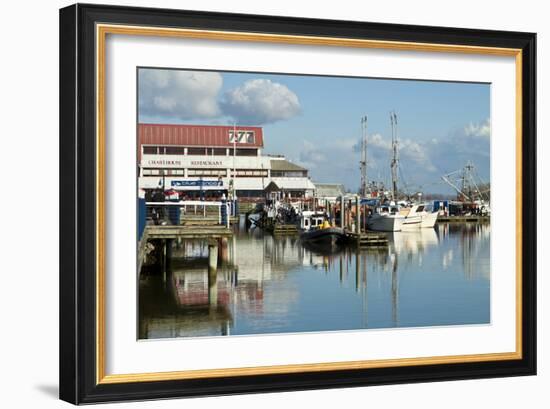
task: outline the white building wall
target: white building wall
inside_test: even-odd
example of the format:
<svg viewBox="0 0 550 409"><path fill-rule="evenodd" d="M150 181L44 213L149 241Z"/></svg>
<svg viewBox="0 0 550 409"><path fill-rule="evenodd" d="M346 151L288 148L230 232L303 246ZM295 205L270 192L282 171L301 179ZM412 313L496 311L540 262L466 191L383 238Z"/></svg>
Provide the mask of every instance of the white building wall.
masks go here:
<svg viewBox="0 0 550 409"><path fill-rule="evenodd" d="M189 174L188 169L218 169L226 171L226 176L222 178L224 189L228 187L233 169L240 170L266 170L267 177L236 177L234 181L234 189L239 190L264 190L272 180L280 186L284 186L294 190L306 190L306 196L312 196L315 188L314 184L306 177L271 177L271 160L285 160L285 157L255 156L217 156L195 155L158 155L142 154L141 168L154 169L184 169L184 175L172 176L166 175L164 179L165 187L170 189L172 180L196 180L200 178L205 181L210 180L219 180L214 176L195 176ZM163 175L154 175L150 176L140 176L138 186L142 189L150 189L161 188L163 183ZM177 190L187 190L181 188Z"/></svg>

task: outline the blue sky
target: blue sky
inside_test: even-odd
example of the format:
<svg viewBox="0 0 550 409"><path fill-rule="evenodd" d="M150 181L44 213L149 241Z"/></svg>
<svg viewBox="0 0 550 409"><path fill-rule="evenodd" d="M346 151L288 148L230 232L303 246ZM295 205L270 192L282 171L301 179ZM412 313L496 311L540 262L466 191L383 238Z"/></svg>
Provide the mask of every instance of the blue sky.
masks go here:
<svg viewBox="0 0 550 409"><path fill-rule="evenodd" d="M389 111L396 111L398 118L398 131L400 143L402 186L410 191L417 190L438 193L450 193L451 189L441 182L441 175L461 168L468 161L473 161L482 180L489 182L490 154L490 84L484 84L360 78L189 71L183 70L139 69L139 121L155 123L220 124L257 125L264 126L265 153L284 154L291 160L308 168L313 181L343 183L351 190L357 189L360 180L358 146L361 135L360 119L367 114L369 141L369 179L389 182L389 145L391 141Z"/></svg>

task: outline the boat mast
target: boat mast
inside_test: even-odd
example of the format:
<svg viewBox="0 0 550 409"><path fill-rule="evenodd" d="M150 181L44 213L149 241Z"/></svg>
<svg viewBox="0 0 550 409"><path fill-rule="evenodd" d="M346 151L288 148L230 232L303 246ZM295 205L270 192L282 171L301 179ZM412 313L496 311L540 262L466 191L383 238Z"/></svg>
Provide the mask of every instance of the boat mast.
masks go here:
<svg viewBox="0 0 550 409"><path fill-rule="evenodd" d="M360 193L362 197L366 197L368 193L367 165L367 115L361 118L362 137L361 142L361 157L360 162L361 180Z"/></svg>
<svg viewBox="0 0 550 409"><path fill-rule="evenodd" d="M392 188L392 196L393 200L397 200L397 192L398 170L398 165L399 161L398 154L398 147L397 124L397 117L395 112L390 112L390 116L392 139L392 155L391 166Z"/></svg>
<svg viewBox="0 0 550 409"><path fill-rule="evenodd" d="M455 189L458 194L469 200L471 199L464 193L464 183L462 183L462 189L460 188L454 183L453 182L450 177L454 174L455 174L461 171L457 171L441 176L441 178L449 185L454 189ZM461 180L463 180L463 176L460 176Z"/></svg>

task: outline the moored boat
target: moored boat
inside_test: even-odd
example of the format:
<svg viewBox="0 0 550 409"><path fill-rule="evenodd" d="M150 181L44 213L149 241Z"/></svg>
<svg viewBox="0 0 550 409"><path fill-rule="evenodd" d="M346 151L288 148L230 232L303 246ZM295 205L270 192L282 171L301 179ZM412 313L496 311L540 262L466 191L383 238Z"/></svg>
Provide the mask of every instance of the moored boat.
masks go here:
<svg viewBox="0 0 550 409"><path fill-rule="evenodd" d="M345 236L343 229L338 227L332 227L324 228L320 227L309 231L302 232L300 238L304 241L312 242L322 244L320 243L324 243L331 246L335 246L344 240Z"/></svg>
<svg viewBox="0 0 550 409"><path fill-rule="evenodd" d="M426 214L422 215L422 228L432 228L434 227L438 217L438 212L426 212Z"/></svg>
<svg viewBox="0 0 550 409"><path fill-rule="evenodd" d="M403 221L402 226L402 230L416 230L422 227L422 219L420 215L407 215Z"/></svg>
<svg viewBox="0 0 550 409"><path fill-rule="evenodd" d="M369 230L375 231L390 232L401 231L403 228L403 224L406 220L406 216L401 215L397 206L381 206L374 209L374 213L370 215L367 221L367 226Z"/></svg>
<svg viewBox="0 0 550 409"><path fill-rule="evenodd" d="M406 217L406 218L403 224L403 230L409 230L421 228L433 228L437 219L437 212L432 212L428 211L428 205L421 203L419 204L414 204L409 207L401 207L399 211L400 214Z"/></svg>
<svg viewBox="0 0 550 409"><path fill-rule="evenodd" d="M333 247L343 242L345 238L345 234L343 228L331 226L323 213L306 211L301 214L300 223L301 233L300 237L302 241L322 245L326 245Z"/></svg>

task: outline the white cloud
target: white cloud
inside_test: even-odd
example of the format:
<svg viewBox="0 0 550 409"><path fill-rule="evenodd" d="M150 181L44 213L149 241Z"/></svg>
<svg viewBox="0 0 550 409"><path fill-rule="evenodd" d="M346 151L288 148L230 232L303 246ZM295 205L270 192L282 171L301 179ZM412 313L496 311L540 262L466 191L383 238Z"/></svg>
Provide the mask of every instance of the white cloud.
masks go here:
<svg viewBox="0 0 550 409"><path fill-rule="evenodd" d="M325 161L326 161L326 157L325 153L323 153L321 148L307 140L304 139L302 149L300 150L298 160L301 165L309 169L315 169Z"/></svg>
<svg viewBox="0 0 550 409"><path fill-rule="evenodd" d="M399 140L399 157L403 159L414 162L423 167L425 171L431 172L436 170L430 159L429 148L426 144L422 144L411 139L404 138ZM389 159L391 155L392 143L390 138L386 138L379 133L376 133L368 136L368 141L367 148L369 159L369 167L376 167L380 164L386 161L389 167ZM360 140L353 146L354 152L360 152Z"/></svg>
<svg viewBox="0 0 550 409"><path fill-rule="evenodd" d="M428 193L450 191L441 180L441 175L461 168L469 161L473 162L483 180L489 181L490 124L488 120L476 123L472 122L451 130L446 134L428 138L412 138L404 136L399 139L399 152L400 162L399 183L402 188L409 191L420 189ZM345 183L347 187L353 190L357 188L360 178L359 172L360 140L352 137L341 136L331 141L317 142L313 137L309 137L294 148L295 154L291 156L301 165L311 170L310 174L315 181ZM369 134L368 149L369 180L389 182L391 154L391 137L378 133Z"/></svg>
<svg viewBox="0 0 550 409"><path fill-rule="evenodd" d="M464 135L471 137L490 138L491 128L489 119L487 119L480 123L475 123L471 122L464 127Z"/></svg>
<svg viewBox="0 0 550 409"><path fill-rule="evenodd" d="M400 151L403 157L407 158L415 162L420 165L423 165L425 171L432 172L436 170L430 158L429 146L413 141L409 139L404 139L400 144Z"/></svg>
<svg viewBox="0 0 550 409"><path fill-rule="evenodd" d="M225 114L230 116L240 123L254 125L266 124L290 118L296 115L300 112L300 104L297 95L284 85L264 79L253 79L245 82L238 87L226 92L221 105Z"/></svg>
<svg viewBox="0 0 550 409"><path fill-rule="evenodd" d="M222 76L218 73L212 72L144 69L139 71L139 101L140 115L177 119L193 119L214 118L220 115L220 111L218 103L218 95L221 89L223 81Z"/></svg>
<svg viewBox="0 0 550 409"><path fill-rule="evenodd" d="M391 148L391 140L387 138L385 139L381 134L377 133L375 134L369 135L367 139L367 149L371 146L383 149L387 149L389 151ZM360 144L359 146L358 144L359 148L360 150Z"/></svg>

